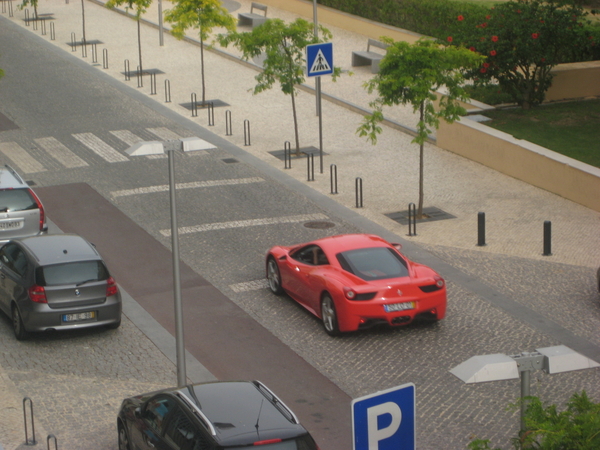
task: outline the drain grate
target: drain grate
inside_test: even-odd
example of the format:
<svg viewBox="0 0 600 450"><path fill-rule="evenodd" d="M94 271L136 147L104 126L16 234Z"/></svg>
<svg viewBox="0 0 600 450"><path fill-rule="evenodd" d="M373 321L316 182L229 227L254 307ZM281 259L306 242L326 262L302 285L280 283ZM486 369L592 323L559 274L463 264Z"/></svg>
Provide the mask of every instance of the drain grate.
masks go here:
<svg viewBox="0 0 600 450"><path fill-rule="evenodd" d="M334 223L325 221L310 221L310 222L303 223L305 227L313 229L325 229L334 227L335 225Z"/></svg>
<svg viewBox="0 0 600 450"><path fill-rule="evenodd" d="M427 222L443 220L456 218L457 217L444 211L436 207L427 207L423 209L423 213L425 217L421 219L417 219L417 222ZM386 216L402 225L408 225L408 221L409 213L407 209L403 211L384 214Z"/></svg>
<svg viewBox="0 0 600 450"><path fill-rule="evenodd" d="M223 159L222 160L222 161L229 164L232 163L238 163L239 161L237 159L233 158L225 158Z"/></svg>

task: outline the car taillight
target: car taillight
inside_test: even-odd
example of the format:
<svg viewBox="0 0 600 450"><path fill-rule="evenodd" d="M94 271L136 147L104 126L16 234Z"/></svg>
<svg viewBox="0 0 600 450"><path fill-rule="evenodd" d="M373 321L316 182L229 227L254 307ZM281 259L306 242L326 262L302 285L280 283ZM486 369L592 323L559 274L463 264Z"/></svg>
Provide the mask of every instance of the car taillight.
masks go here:
<svg viewBox="0 0 600 450"><path fill-rule="evenodd" d="M282 442L282 439L269 439L271 440L267 440L257 441L253 443L254 446L271 444L276 443Z"/></svg>
<svg viewBox="0 0 600 450"><path fill-rule="evenodd" d="M39 218L39 227L40 231L43 231L45 227L45 212L42 204L40 200L35 193L31 190L30 191L30 192L36 202L39 212L40 217Z"/></svg>
<svg viewBox="0 0 600 450"><path fill-rule="evenodd" d="M31 301L38 303L48 303L44 287L36 285L32 285L28 290L28 294Z"/></svg>
<svg viewBox="0 0 600 450"><path fill-rule="evenodd" d="M117 294L118 292L118 288L116 282L113 277L108 277L107 282L106 297L112 296Z"/></svg>
<svg viewBox="0 0 600 450"><path fill-rule="evenodd" d="M443 287L445 283L443 279L441 277L437 277L437 275L434 279L436 280L436 286L440 288L442 288Z"/></svg>

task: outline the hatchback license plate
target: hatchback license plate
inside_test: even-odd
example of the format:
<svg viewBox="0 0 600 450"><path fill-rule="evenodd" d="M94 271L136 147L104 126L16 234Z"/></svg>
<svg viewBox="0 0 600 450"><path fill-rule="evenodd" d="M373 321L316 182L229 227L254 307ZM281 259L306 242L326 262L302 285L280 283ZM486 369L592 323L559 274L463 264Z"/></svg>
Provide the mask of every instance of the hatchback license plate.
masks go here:
<svg viewBox="0 0 600 450"><path fill-rule="evenodd" d="M62 316L63 322L70 322L86 320L94 319L95 317L95 313L96 312L93 311L89 312L79 313L69 314L65 314Z"/></svg>
<svg viewBox="0 0 600 450"><path fill-rule="evenodd" d="M407 302L391 304L384 305L384 308L386 312L391 312L415 309L416 305L416 302L412 301L411 302Z"/></svg>
<svg viewBox="0 0 600 450"><path fill-rule="evenodd" d="M0 222L0 230L7 230L18 229L22 228L22 221L13 221L11 222Z"/></svg>

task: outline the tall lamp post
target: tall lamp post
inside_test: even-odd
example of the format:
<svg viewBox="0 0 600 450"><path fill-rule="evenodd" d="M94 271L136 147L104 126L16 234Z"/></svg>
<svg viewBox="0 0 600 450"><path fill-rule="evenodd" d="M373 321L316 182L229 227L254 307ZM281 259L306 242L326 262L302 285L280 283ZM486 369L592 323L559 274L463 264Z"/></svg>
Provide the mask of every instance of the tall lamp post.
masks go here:
<svg viewBox="0 0 600 450"><path fill-rule="evenodd" d="M177 218L175 173L174 162L174 152L179 151L185 151L201 150L206 142L198 138L187 138L178 140L141 142L129 148L126 153L131 156L143 156L167 153L168 157L170 203L171 235L173 266L174 300L175 333L176 347L177 385L181 387L187 384L184 337L183 320L179 258L179 248Z"/></svg>

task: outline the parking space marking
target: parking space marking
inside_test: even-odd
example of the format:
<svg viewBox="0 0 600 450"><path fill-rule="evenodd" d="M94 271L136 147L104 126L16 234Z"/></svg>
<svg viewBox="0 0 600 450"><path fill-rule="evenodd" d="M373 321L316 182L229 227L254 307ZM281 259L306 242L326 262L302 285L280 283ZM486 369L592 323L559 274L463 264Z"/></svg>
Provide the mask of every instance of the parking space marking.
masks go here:
<svg viewBox="0 0 600 450"><path fill-rule="evenodd" d="M232 179L214 180L183 183L176 183L176 190L209 187L227 186L247 184L260 182L264 182L264 179L259 177L249 177L251 178ZM161 192L165 192L169 190L169 185L156 185L158 186L153 186L115 191L111 192L111 196L114 198L142 194Z"/></svg>
<svg viewBox="0 0 600 450"><path fill-rule="evenodd" d="M80 133L71 135L84 145L106 161L111 163L130 161L127 157L117 151L92 133Z"/></svg>
<svg viewBox="0 0 600 450"><path fill-rule="evenodd" d="M60 163L67 168L85 167L89 165L87 163L54 137L46 137L33 140L50 155Z"/></svg>
<svg viewBox="0 0 600 450"><path fill-rule="evenodd" d="M46 171L46 168L35 159L28 152L15 142L6 142L4 143L0 143L0 151L9 158L10 158L12 162L20 168L23 173L34 173Z"/></svg>
<svg viewBox="0 0 600 450"><path fill-rule="evenodd" d="M265 279L256 280L229 285L230 289L237 293L244 292L259 290L268 288L268 281Z"/></svg>
<svg viewBox="0 0 600 450"><path fill-rule="evenodd" d="M179 228L179 234L188 234L200 232L226 229L245 228L255 226L262 226L278 224L301 222L317 220L324 220L328 219L328 216L321 214L308 214L304 215L299 215L278 217L246 220L213 223ZM159 230L162 235L167 237L171 235L171 229L167 229L165 230Z"/></svg>
<svg viewBox="0 0 600 450"><path fill-rule="evenodd" d="M169 129L165 127L160 127L156 128L147 128L148 131L157 136L162 140L176 140L181 138L181 136Z"/></svg>

